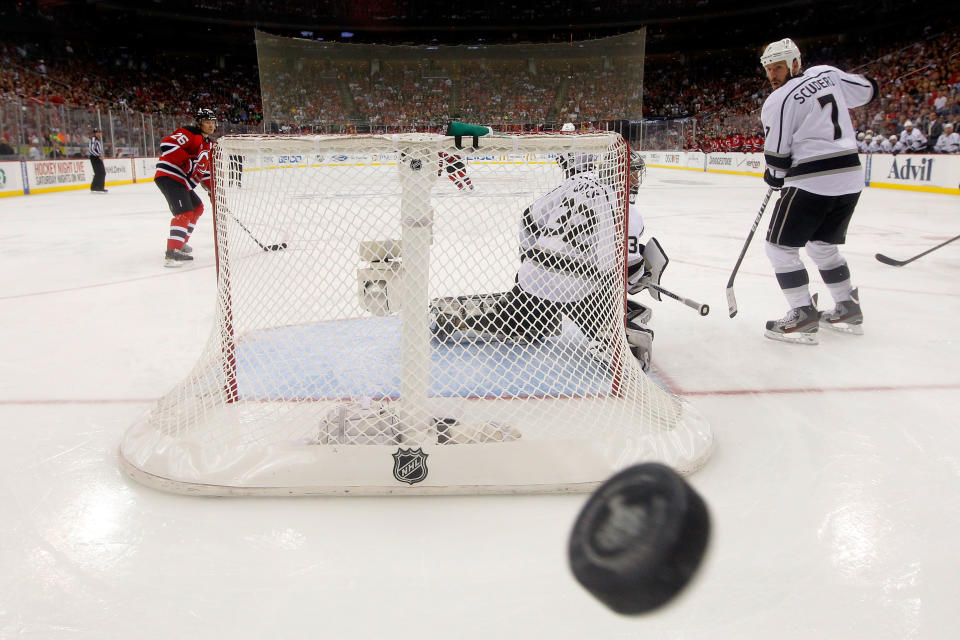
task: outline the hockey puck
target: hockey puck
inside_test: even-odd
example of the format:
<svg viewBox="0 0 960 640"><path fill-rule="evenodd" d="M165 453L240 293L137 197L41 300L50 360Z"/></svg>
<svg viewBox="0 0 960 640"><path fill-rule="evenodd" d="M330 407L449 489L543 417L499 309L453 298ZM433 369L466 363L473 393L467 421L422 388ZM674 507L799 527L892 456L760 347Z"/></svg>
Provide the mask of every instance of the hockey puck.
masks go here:
<svg viewBox="0 0 960 640"><path fill-rule="evenodd" d="M661 464L645 463L625 469L604 482L591 496L579 514L570 536L568 553L571 570L580 584L599 600L619 614L638 614L648 612L668 602L683 590L695 573L705 552L709 537L709 514L701 497L673 470Z"/></svg>

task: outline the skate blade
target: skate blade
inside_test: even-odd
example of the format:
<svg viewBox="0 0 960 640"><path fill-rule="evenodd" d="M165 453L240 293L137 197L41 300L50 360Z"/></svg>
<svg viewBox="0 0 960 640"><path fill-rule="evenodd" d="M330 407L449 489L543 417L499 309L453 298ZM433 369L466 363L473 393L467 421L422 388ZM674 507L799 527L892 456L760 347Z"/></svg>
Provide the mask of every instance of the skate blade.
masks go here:
<svg viewBox="0 0 960 640"><path fill-rule="evenodd" d="M165 259L164 263L164 267L169 268L178 268L183 266L184 262L171 259Z"/></svg>
<svg viewBox="0 0 960 640"><path fill-rule="evenodd" d="M796 344L817 345L819 342L818 333L780 333L768 330L764 330L764 336L773 340Z"/></svg>
<svg viewBox="0 0 960 640"><path fill-rule="evenodd" d="M854 335L863 335L864 332L862 324L836 323L821 322L819 326L827 328L840 333L844 333Z"/></svg>

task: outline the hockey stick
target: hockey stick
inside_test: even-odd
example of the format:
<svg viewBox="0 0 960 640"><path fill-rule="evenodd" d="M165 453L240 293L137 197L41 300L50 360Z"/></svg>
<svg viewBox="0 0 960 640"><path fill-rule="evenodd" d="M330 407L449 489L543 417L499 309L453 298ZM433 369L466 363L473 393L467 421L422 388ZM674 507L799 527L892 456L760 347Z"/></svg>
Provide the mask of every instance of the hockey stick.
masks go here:
<svg viewBox="0 0 960 640"><path fill-rule="evenodd" d="M690 299L680 296L657 285L647 282L645 286L682 303L687 306L697 310L701 316L705 316L709 314L709 305L699 303Z"/></svg>
<svg viewBox="0 0 960 640"><path fill-rule="evenodd" d="M244 230L263 251L278 251L286 249L288 245L284 242L277 244L266 245L260 242L254 234L228 210L228 213L233 220Z"/></svg>
<svg viewBox="0 0 960 640"><path fill-rule="evenodd" d="M888 265L900 267L905 265L938 249L950 243L960 239L960 234L936 246L906 260L897 260L880 253L875 254L875 258L879 261Z"/></svg>
<svg viewBox="0 0 960 640"><path fill-rule="evenodd" d="M732 318L737 314L737 304L733 288L734 284L734 280L743 260L749 245L761 220L774 189L770 187L767 192L761 206L743 246L737 261L728 281L726 288L726 295L728 303L729 316Z"/></svg>

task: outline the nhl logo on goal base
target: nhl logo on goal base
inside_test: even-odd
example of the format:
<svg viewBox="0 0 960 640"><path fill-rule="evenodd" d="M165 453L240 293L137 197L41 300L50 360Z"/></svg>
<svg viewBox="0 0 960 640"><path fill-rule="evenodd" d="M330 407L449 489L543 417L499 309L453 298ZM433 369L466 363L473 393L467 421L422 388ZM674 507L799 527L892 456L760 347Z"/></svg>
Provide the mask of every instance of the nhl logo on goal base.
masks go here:
<svg viewBox="0 0 960 640"><path fill-rule="evenodd" d="M394 461L393 474L396 480L412 485L422 481L427 477L428 471L426 464L426 459L429 455L424 453L421 448L413 449L398 448L398 451L392 454Z"/></svg>

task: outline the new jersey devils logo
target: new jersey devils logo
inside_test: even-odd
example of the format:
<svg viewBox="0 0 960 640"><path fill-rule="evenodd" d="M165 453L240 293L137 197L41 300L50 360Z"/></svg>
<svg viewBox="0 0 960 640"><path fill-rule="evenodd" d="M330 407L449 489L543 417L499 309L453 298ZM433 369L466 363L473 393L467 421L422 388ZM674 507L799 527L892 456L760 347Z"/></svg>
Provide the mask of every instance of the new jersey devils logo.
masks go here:
<svg viewBox="0 0 960 640"><path fill-rule="evenodd" d="M412 449L398 448L398 451L392 455L394 462L393 474L396 479L401 482L405 482L411 485L420 482L426 478L428 471L426 464L427 454L423 453L422 448Z"/></svg>

